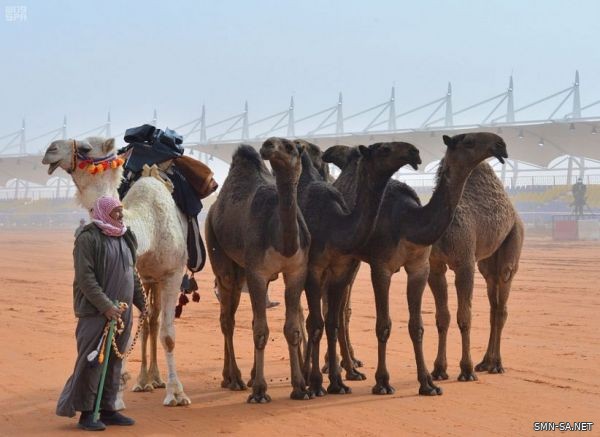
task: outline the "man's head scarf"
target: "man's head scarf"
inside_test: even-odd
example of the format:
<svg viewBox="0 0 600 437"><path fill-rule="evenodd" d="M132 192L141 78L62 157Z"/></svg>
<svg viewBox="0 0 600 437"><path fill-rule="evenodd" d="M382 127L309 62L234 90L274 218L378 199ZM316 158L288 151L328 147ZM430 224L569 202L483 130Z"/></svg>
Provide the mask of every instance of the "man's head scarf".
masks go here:
<svg viewBox="0 0 600 437"><path fill-rule="evenodd" d="M95 201L91 214L92 220L101 230L106 236L118 237L123 235L127 230L126 226L117 220L113 219L110 215L113 210L117 207L122 206L122 205L119 199L109 196L103 196Z"/></svg>

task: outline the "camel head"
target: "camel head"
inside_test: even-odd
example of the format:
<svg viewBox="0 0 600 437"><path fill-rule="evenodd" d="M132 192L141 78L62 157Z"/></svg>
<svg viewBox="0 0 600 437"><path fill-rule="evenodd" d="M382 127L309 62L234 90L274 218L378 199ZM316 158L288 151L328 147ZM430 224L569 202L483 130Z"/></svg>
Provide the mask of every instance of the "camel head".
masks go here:
<svg viewBox="0 0 600 437"><path fill-rule="evenodd" d="M344 170L349 164L355 160L359 159L361 155L358 148L344 145L336 145L329 148L324 152L322 156L322 160L327 163L331 163L338 167L339 169Z"/></svg>
<svg viewBox="0 0 600 437"><path fill-rule="evenodd" d="M115 145L114 138L90 137L83 140L60 140L52 142L46 150L42 163L48 166L48 174L52 174L59 167L71 175L78 189L76 198L81 205L88 210L92 207L95 200L103 195L117 196L117 189L121 182L123 168L110 161L118 161L121 165L123 160L116 160ZM90 168L91 166L99 169Z"/></svg>
<svg viewBox="0 0 600 437"><path fill-rule="evenodd" d="M504 140L499 136L493 133L485 132L473 132L475 133L461 134L451 137L444 135L443 140L447 147L447 151L444 160L447 164L452 165L463 166L467 169L472 169L480 163L488 158L495 157L503 164L508 156Z"/></svg>
<svg viewBox="0 0 600 437"><path fill-rule="evenodd" d="M47 148L42 161L43 165L49 165L48 174L50 175L59 167L71 174L77 171L77 161L84 159L98 159L115 153L115 142L114 138L89 137L84 140L75 140L73 139L53 141Z"/></svg>
<svg viewBox="0 0 600 437"><path fill-rule="evenodd" d="M320 175L325 181L329 180L330 175L329 168L327 164L323 159L323 153L320 148L316 145L307 141L300 139L293 140L300 152L304 150L307 155L310 159L313 165Z"/></svg>
<svg viewBox="0 0 600 437"><path fill-rule="evenodd" d="M260 154L263 159L269 161L275 174L286 174L290 176L292 180L297 181L300 175L302 169L300 155L304 150L304 144L297 144L293 141L283 138L275 137L271 137L264 142L260 150Z"/></svg>
<svg viewBox="0 0 600 437"><path fill-rule="evenodd" d="M390 177L403 166L407 164L416 170L418 166L422 162L418 150L414 145L404 142L387 142L385 143L376 143L367 147L362 145L358 146L358 150L361 155L361 160L367 167L371 169L372 174L388 175Z"/></svg>

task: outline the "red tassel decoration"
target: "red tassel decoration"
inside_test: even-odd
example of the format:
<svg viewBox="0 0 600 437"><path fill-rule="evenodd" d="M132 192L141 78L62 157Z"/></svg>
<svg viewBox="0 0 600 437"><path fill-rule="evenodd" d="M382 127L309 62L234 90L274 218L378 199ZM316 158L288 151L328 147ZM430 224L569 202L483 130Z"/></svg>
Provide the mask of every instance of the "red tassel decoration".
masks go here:
<svg viewBox="0 0 600 437"><path fill-rule="evenodd" d="M177 305L175 311L175 318L180 318L182 311L182 307L181 305Z"/></svg>
<svg viewBox="0 0 600 437"><path fill-rule="evenodd" d="M196 291L195 290L192 294L192 300L195 302L199 302L200 300L200 294Z"/></svg>
<svg viewBox="0 0 600 437"><path fill-rule="evenodd" d="M184 306L182 305L186 305L189 301L188 297L183 293L180 293L179 301L179 305Z"/></svg>

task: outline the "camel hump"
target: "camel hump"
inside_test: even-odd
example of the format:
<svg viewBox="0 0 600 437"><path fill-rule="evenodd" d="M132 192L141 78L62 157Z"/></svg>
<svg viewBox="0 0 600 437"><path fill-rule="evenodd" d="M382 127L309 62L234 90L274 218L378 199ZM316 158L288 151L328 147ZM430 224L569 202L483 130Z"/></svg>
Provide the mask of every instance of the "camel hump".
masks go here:
<svg viewBox="0 0 600 437"><path fill-rule="evenodd" d="M249 162L255 165L259 168L263 166L263 161L257 150L253 147L249 145L241 144L236 150L233 155L232 160L232 165L240 162L241 161L245 162Z"/></svg>

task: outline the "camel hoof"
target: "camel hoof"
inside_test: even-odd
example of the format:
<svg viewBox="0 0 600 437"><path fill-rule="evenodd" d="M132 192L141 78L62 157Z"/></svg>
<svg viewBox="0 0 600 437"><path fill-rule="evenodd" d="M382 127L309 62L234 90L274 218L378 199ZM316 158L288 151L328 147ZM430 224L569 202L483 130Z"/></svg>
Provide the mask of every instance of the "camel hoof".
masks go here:
<svg viewBox="0 0 600 437"><path fill-rule="evenodd" d="M165 398L163 402L163 404L164 406L173 407L177 406L177 400L174 395L170 394L168 394Z"/></svg>
<svg viewBox="0 0 600 437"><path fill-rule="evenodd" d="M428 385L420 387L419 391L419 395L424 396L434 396L441 395L443 394L443 390L441 388L434 385Z"/></svg>
<svg viewBox="0 0 600 437"><path fill-rule="evenodd" d="M353 370L349 372L346 372L346 380L355 381L361 381L366 380L366 375L360 372L355 369L351 369Z"/></svg>
<svg viewBox="0 0 600 437"><path fill-rule="evenodd" d="M388 395L393 394L395 393L395 389L388 383L377 383L372 389L372 393L376 395Z"/></svg>
<svg viewBox="0 0 600 437"><path fill-rule="evenodd" d="M359 359L353 357L352 359L353 363L353 367L358 368L362 367L364 366L363 362Z"/></svg>
<svg viewBox="0 0 600 437"><path fill-rule="evenodd" d="M475 371L480 372L486 371L491 374L500 374L505 372L505 371L500 360L494 362L484 359L482 362L475 366Z"/></svg>
<svg viewBox="0 0 600 437"><path fill-rule="evenodd" d="M316 396L309 390L295 389L290 393L290 398L294 400L308 400L313 398Z"/></svg>
<svg viewBox="0 0 600 437"><path fill-rule="evenodd" d="M320 386L311 386L310 390L311 394L311 397L322 397L326 395L326 391L325 391L324 387L319 385Z"/></svg>
<svg viewBox="0 0 600 437"><path fill-rule="evenodd" d="M478 379L476 375L472 372L468 372L462 371L459 376L458 379L458 381L464 382L477 381Z"/></svg>
<svg viewBox="0 0 600 437"><path fill-rule="evenodd" d="M247 403L254 404L263 404L271 402L271 398L268 394L264 393L255 393L257 394L252 393L249 397L248 396Z"/></svg>
<svg viewBox="0 0 600 437"><path fill-rule="evenodd" d="M497 364L499 365L492 366L488 371L488 373L493 374L501 374L505 373L505 371L501 364Z"/></svg>
<svg viewBox="0 0 600 437"><path fill-rule="evenodd" d="M347 394L351 394L352 392L351 388L345 385L340 383L337 383L333 384L333 383L329 385L327 389L327 393L332 394L338 394L342 395Z"/></svg>
<svg viewBox="0 0 600 437"><path fill-rule="evenodd" d="M135 384L132 389L133 392L152 392L154 389L153 385L151 383L147 383L142 385L139 383L137 384Z"/></svg>
<svg viewBox="0 0 600 437"><path fill-rule="evenodd" d="M435 380L447 380L449 377L445 370L440 368L441 369L436 368L431 374L432 379Z"/></svg>
<svg viewBox="0 0 600 437"><path fill-rule="evenodd" d="M151 386L156 389L157 388L165 388L166 386L166 385L163 381L159 380L156 380L151 382Z"/></svg>
<svg viewBox="0 0 600 437"><path fill-rule="evenodd" d="M126 409L126 405L123 400L118 398L118 399L115 400L115 405L114 403L115 409L115 411L120 411Z"/></svg>
<svg viewBox="0 0 600 437"><path fill-rule="evenodd" d="M227 388L232 391L241 391L246 390L246 386L241 379L235 379L231 380L225 379L221 382L221 387L223 388Z"/></svg>
<svg viewBox="0 0 600 437"><path fill-rule="evenodd" d="M186 406L191 404L191 401L188 396L184 393L179 393L181 394L176 394L175 397L177 401L177 406Z"/></svg>

